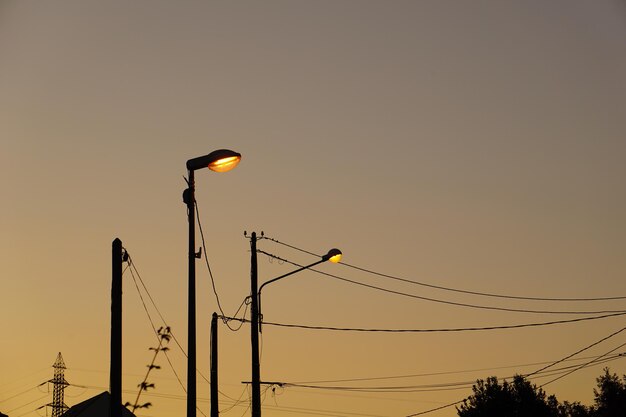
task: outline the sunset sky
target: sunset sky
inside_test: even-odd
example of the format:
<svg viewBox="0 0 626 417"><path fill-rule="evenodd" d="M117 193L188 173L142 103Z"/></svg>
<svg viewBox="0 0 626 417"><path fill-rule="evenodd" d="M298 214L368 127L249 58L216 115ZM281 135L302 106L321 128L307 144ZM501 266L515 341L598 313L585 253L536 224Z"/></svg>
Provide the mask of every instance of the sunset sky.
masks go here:
<svg viewBox="0 0 626 417"><path fill-rule="evenodd" d="M12 417L44 417L52 397L52 367L59 351L67 364L65 401L70 407L109 388L111 241L120 237L149 293L137 282L155 326L164 325L150 297L184 349L187 345L187 217L183 198L187 160L224 147L242 153L240 166L228 173L196 171L196 194L208 256L222 307L232 316L250 291L250 247L243 231L266 234L258 249L302 265L316 261L316 255L340 247L346 264L324 264L318 269L336 277L305 271L263 289L263 320L276 323L356 329L458 329L538 323L596 317L626 309L626 4L619 0L363 1L20 1L0 0L0 315L0 411ZM421 333L336 331L262 326L261 380L340 389L266 385L263 416L405 417L467 398L476 379L530 373L586 347L626 327L626 315L532 328ZM124 274L123 401L133 401L157 342L129 268ZM234 332L219 324L221 414L226 417L249 416L250 326ZM626 360L613 357L626 351L626 330L550 369L581 365L607 353L611 361L587 367L544 386L559 399L592 404L595 379L606 365L617 374L626 374ZM161 355L149 380L157 386L141 399L154 405L136 413L146 417L184 416L186 375L186 358L173 340L168 361ZM198 417L209 413L209 322L218 307L204 259L197 262L198 320ZM295 267L259 253L259 279L262 283ZM625 298L606 301L547 301L491 297L429 287L534 298ZM435 417L456 417L454 406L425 414ZM531 379L539 386L563 374L553 373Z"/></svg>

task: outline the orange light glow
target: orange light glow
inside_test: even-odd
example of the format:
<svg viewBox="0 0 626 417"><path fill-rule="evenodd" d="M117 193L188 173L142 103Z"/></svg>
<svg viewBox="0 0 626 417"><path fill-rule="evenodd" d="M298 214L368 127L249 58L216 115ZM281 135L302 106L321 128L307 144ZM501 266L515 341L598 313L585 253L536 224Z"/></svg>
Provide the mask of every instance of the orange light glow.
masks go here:
<svg viewBox="0 0 626 417"><path fill-rule="evenodd" d="M341 261L342 255L343 254L339 253L329 258L329 261L333 263L339 263Z"/></svg>
<svg viewBox="0 0 626 417"><path fill-rule="evenodd" d="M225 172L229 171L235 167L236 167L242 157L238 156L229 156L231 157L222 158L210 163L208 166L209 169L215 172Z"/></svg>

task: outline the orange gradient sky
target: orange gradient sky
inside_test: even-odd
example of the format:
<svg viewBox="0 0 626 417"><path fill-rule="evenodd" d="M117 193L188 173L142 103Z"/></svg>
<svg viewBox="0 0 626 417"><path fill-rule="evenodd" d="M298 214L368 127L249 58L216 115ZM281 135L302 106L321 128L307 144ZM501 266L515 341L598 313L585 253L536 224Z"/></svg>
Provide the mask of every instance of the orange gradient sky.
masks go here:
<svg viewBox="0 0 626 417"><path fill-rule="evenodd" d="M187 219L182 197L186 160L226 147L244 155L238 168L222 175L205 170L196 172L197 199L216 285L224 310L232 315L249 292L250 257L246 229L319 254L335 246L343 250L345 263L410 280L457 289L532 297L626 297L626 6L620 1L266 1L262 2L64 1L51 2L0 1L0 246L1 260L0 411L15 417L42 417L53 396L40 383L52 377L52 364L60 351L67 365L66 403L72 406L108 388L111 263L111 241L121 238L158 307L182 345L186 347L187 271ZM264 381L298 382L359 379L330 385L369 387L420 386L421 392L369 393L289 387L266 390L263 405L264 416L306 415L390 417L410 415L465 398L472 389L441 390L424 387L534 371L623 328L624 316L593 321L527 329L444 333L352 333L263 327L261 373ZM495 326L569 319L582 315L519 313L454 306L378 291L307 271L263 289L263 310L265 321L338 327L420 329ZM389 290L451 302L513 309L626 311L626 302L548 302L488 298L412 285L365 273L343 265L323 264L322 271ZM124 274L124 401L133 401L156 342L131 275ZM224 417L249 415L247 390L241 382L250 380L249 325L234 333L219 325L221 405ZM141 399L154 405L136 414L147 417L183 416L186 396L164 356L150 379L157 388ZM205 264L198 261L198 369L209 377L209 316L218 308ZM600 365L578 371L545 387L560 400L591 402ZM265 239L258 248L298 263L312 263L316 258ZM259 255L259 278L262 282L290 271L292 266ZM620 334L579 355L594 358L626 343L626 334ZM186 381L186 358L172 342L170 358L181 380ZM198 375L199 410L209 415L209 385ZM615 360L607 364L615 373L626 374L626 362ZM427 414L436 417L455 417L454 407ZM148 303L153 319L161 326L158 315Z"/></svg>

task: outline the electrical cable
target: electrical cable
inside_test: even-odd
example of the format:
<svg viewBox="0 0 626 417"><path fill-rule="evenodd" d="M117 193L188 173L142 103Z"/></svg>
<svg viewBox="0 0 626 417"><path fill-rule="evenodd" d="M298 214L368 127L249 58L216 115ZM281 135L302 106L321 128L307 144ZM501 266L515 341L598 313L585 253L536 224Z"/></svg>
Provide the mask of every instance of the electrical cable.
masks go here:
<svg viewBox="0 0 626 417"><path fill-rule="evenodd" d="M249 409L251 409L252 401L250 387L251 386L247 385L245 387L248 394L248 397L247 406L243 413L241 417L242 417L246 414Z"/></svg>
<svg viewBox="0 0 626 417"><path fill-rule="evenodd" d="M40 373L49 372L49 366L38 370L14 379L13 379L2 384L0 384L0 389L4 390L2 391L8 391L4 388L9 385L13 384L24 379L26 379L32 376ZM9 389L10 392L13 389Z"/></svg>
<svg viewBox="0 0 626 417"><path fill-rule="evenodd" d="M197 202L194 197L194 203L196 214L197 221L201 237L202 245L205 254L204 258L209 274L212 286L213 291L216 299L218 308L223 317L225 314L220 302L220 298L216 289L215 281L210 265L208 258L208 252L206 248L205 239L201 222L200 218L199 209ZM232 331L237 331L242 327L235 328L231 327L227 321L223 323Z"/></svg>
<svg viewBox="0 0 626 417"><path fill-rule="evenodd" d="M17 416L15 417L21 417L31 413L35 413L41 417L44 417L37 411L45 407L45 405L43 406L41 406L33 410L31 410Z"/></svg>
<svg viewBox="0 0 626 417"><path fill-rule="evenodd" d="M462 403L465 399L454 402L434 408L430 409L420 412L408 415L405 417L413 417L426 414L444 409Z"/></svg>
<svg viewBox="0 0 626 417"><path fill-rule="evenodd" d="M519 364L489 368L484 368L464 370L411 374L386 376L372 377L348 378L329 380L299 381L293 381L292 384L313 384L336 383L353 382L376 381L399 379L418 378L438 376L480 372L516 368L540 365L542 365L555 362L553 361L544 361L546 362ZM595 358L597 356L580 358L581 359L569 359L565 361L577 361ZM610 359L615 359L619 357L623 357L626 353L625 351L624 353L611 356ZM575 367L579 365L570 365L570 367Z"/></svg>
<svg viewBox="0 0 626 417"><path fill-rule="evenodd" d="M620 329L601 339L575 352L551 364L541 368L531 373L524 375L525 377L529 377L544 370L573 357L609 339L626 330L626 326Z"/></svg>
<svg viewBox="0 0 626 417"><path fill-rule="evenodd" d="M294 387L323 390L344 391L366 393L401 393L424 392L436 392L471 388L476 380L472 381L462 381L441 383L393 386L334 386L318 385L284 382L277 385L288 387ZM560 378L585 367L593 365L594 366L610 362L625 357L622 355L615 355L611 357L603 359L599 358L581 365L571 365L548 371L547 370L540 374L536 374L536 379L543 378L547 378L561 374ZM505 380L514 378L514 374L509 376L498 378L500 380ZM613 352L608 352L605 356ZM619 349L621 346L612 351Z"/></svg>
<svg viewBox="0 0 626 417"><path fill-rule="evenodd" d="M249 387L245 386L241 393L239 397L232 405L227 408L220 410L219 413L226 413L233 409L235 407L244 402L244 401L241 400L248 389L248 388Z"/></svg>
<svg viewBox="0 0 626 417"><path fill-rule="evenodd" d="M0 400L0 403L2 403L17 397L26 393L34 389L38 389L41 386L47 383L48 383L48 380L37 385L19 393L13 395L4 399Z"/></svg>
<svg viewBox="0 0 626 417"><path fill-rule="evenodd" d="M597 320L626 315L626 312L596 316L543 322L528 323L511 325L475 327L455 328L414 329L394 329L372 328L352 328L342 327L320 326L280 323L263 321L263 325L311 330L322 330L352 332L368 332L391 333L425 333L448 332L477 331L483 331L537 327L586 321ZM245 319L231 318L229 320L243 321L249 323L252 321Z"/></svg>
<svg viewBox="0 0 626 417"><path fill-rule="evenodd" d="M531 373L522 376L525 378L529 377L545 370L572 357L589 349L615 336L625 330L626 330L626 326L617 331L612 333L609 335L567 356L556 361L549 365L543 367ZM467 398L461 400L439 407L408 415L405 417L413 417L425 414L449 407L464 402Z"/></svg>
<svg viewBox="0 0 626 417"><path fill-rule="evenodd" d="M502 294L474 291L441 286L395 276L378 272L365 268L343 262L341 262L341 265L371 274L386 278L403 282L435 289L454 292L487 297L510 299L534 301L574 302L602 301L619 300L625 300L626 296L601 297L583 298L551 297L531 297ZM269 240L282 245L310 255L320 257L320 255L280 241L272 238L266 237Z"/></svg>
<svg viewBox="0 0 626 417"><path fill-rule="evenodd" d="M312 409L300 407L272 406L265 406L275 412L285 412L293 414L297 412L297 415L313 415L331 417L388 417L376 414L367 414L354 412L344 411L339 411L319 409Z"/></svg>
<svg viewBox="0 0 626 417"><path fill-rule="evenodd" d="M144 289L155 307L156 308L154 301L149 293L134 264L129 254L128 256L128 263L133 267L129 270L136 288L142 304L147 315L153 331L158 341L160 341L159 335L157 329L145 303L144 299L137 283L133 270L135 270ZM165 355L167 361L172 371L184 392L186 392L186 389L181 379L172 363L167 351L162 351ZM163 320L166 327L170 327L165 323L165 320ZM163 318L159 312L162 320ZM173 334L171 338L174 338ZM171 328L170 333L171 335Z"/></svg>
<svg viewBox="0 0 626 417"><path fill-rule="evenodd" d="M310 267L309 270L331 278L376 290L396 295L438 303L478 309L523 313L544 314L575 314L579 315L592 314L621 313L626 313L626 310L608 310L586 311L566 311L544 310L519 309L503 307L488 306L450 301L421 296L393 290L377 286L356 281L333 274L327 273ZM283 261L292 265L302 268L302 265L263 251L259 252Z"/></svg>
<svg viewBox="0 0 626 417"><path fill-rule="evenodd" d="M7 414L24 407L33 403L41 400L47 397L48 397L48 395L44 395L46 396L41 397L24 404L20 406L7 411Z"/></svg>
<svg viewBox="0 0 626 417"><path fill-rule="evenodd" d="M188 397L180 395L163 393L149 392L144 392L142 395L149 397L153 397L174 400L186 400ZM107 390L108 387L95 386L89 385L69 384L69 386L77 387L94 390ZM122 392L128 394L135 394L135 390L123 389ZM205 413L198 407L195 409L203 415L203 416L207 417ZM210 400L207 398L198 398L198 400L202 400L207 402Z"/></svg>
<svg viewBox="0 0 626 417"><path fill-rule="evenodd" d="M570 371L551 380L541 385L541 387L545 386L562 378L571 374L572 373L584 368L592 364L601 363L606 363L606 360L599 361L604 357L626 345L626 343L624 343L619 346L601 355L594 359L575 368Z"/></svg>
<svg viewBox="0 0 626 417"><path fill-rule="evenodd" d="M128 256L128 263L131 265L153 306L165 326L170 328L170 333L177 346L185 357L188 356L185 350L180 343L171 329L150 293L141 276L132 258L126 249L125 249ZM167 352L165 352L166 358L183 391L186 393L186 389L172 363ZM207 383L211 383L202 372L197 368L196 371ZM150 320L150 322L153 323L147 310L144 303L144 308ZM219 393L232 400L232 398L220 391ZM156 332L156 328L152 323L153 330Z"/></svg>

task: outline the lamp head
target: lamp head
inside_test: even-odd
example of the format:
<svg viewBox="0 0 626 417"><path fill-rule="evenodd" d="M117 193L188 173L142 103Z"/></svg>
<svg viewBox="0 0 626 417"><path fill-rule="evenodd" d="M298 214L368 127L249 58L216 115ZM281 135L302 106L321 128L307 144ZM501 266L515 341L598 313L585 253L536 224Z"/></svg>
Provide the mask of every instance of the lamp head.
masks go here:
<svg viewBox="0 0 626 417"><path fill-rule="evenodd" d="M191 159L187 161L187 169L193 171L207 167L211 170L217 172L226 172L236 167L241 159L241 154L227 149L220 149L215 151L214 151L207 155Z"/></svg>
<svg viewBox="0 0 626 417"><path fill-rule="evenodd" d="M325 255L321 258L325 261L329 261L333 263L337 263L341 261L342 256L342 252L338 249L337 248L333 248Z"/></svg>

